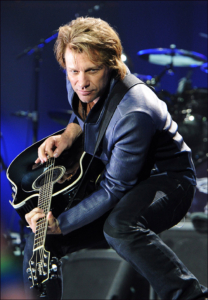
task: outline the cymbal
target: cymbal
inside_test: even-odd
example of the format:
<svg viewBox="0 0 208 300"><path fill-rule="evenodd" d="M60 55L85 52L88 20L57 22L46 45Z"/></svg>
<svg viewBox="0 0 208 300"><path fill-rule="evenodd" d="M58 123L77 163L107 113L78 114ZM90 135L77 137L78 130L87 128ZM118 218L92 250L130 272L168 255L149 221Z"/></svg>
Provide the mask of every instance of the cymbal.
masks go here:
<svg viewBox="0 0 208 300"><path fill-rule="evenodd" d="M172 64L173 66L180 67L195 67L200 66L206 62L207 62L207 57L202 54L193 51L189 51L181 49L171 48L154 48L156 49L151 49L141 50L137 53L141 58L146 60L151 63L161 65L167 65Z"/></svg>
<svg viewBox="0 0 208 300"><path fill-rule="evenodd" d="M201 65L201 70L206 73L208 73L208 64L207 63L203 63L205 64Z"/></svg>
<svg viewBox="0 0 208 300"><path fill-rule="evenodd" d="M67 126L68 123L71 115L72 114L72 110L67 110L61 109L59 110L53 111L49 111L48 114L51 119L56 122L64 126Z"/></svg>

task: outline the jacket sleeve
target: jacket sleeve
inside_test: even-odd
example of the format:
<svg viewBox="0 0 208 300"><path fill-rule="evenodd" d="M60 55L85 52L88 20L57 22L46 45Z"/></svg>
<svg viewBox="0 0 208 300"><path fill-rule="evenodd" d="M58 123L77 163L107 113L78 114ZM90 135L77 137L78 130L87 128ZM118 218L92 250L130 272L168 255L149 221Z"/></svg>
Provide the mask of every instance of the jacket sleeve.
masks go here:
<svg viewBox="0 0 208 300"><path fill-rule="evenodd" d="M100 188L74 207L61 214L58 218L59 223L62 233L65 234L84 226L98 218L115 206L119 199L137 183L139 174L142 168L144 162L153 136L155 132L155 127L151 118L148 114L141 112L131 112L126 115L121 117L110 132L111 136L108 145L108 150L111 155L108 163L106 166L103 178L100 184Z"/></svg>

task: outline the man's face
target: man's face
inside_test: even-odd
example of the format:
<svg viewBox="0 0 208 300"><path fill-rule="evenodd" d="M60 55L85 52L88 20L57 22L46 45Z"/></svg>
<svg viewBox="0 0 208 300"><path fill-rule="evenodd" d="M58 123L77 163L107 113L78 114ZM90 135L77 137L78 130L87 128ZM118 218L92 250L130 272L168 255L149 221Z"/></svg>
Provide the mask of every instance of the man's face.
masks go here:
<svg viewBox="0 0 208 300"><path fill-rule="evenodd" d="M110 76L110 71L107 67L103 66L98 66L93 63L89 59L86 53L76 53L71 50L67 47L65 54L66 69L69 81L70 81L73 89L77 94L79 98L82 102L87 103L93 102L95 104L99 99L104 92L107 86Z"/></svg>

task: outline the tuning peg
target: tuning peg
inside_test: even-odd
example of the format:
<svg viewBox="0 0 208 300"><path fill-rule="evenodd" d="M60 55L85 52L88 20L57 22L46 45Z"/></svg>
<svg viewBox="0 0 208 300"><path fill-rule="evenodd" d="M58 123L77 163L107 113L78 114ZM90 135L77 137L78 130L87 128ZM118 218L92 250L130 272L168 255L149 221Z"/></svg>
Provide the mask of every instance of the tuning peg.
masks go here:
<svg viewBox="0 0 208 300"><path fill-rule="evenodd" d="M29 281L32 281L32 276L30 276L28 277Z"/></svg>
<svg viewBox="0 0 208 300"><path fill-rule="evenodd" d="M56 257L52 257L51 262L55 262L54 263L58 262L58 258Z"/></svg>
<svg viewBox="0 0 208 300"><path fill-rule="evenodd" d="M52 264L50 271L55 272L57 272L57 265L56 264Z"/></svg>
<svg viewBox="0 0 208 300"><path fill-rule="evenodd" d="M28 274L31 274L31 269L29 268L27 268L26 271Z"/></svg>
<svg viewBox="0 0 208 300"><path fill-rule="evenodd" d="M52 274L50 277L50 279L54 279L58 277L56 274Z"/></svg>

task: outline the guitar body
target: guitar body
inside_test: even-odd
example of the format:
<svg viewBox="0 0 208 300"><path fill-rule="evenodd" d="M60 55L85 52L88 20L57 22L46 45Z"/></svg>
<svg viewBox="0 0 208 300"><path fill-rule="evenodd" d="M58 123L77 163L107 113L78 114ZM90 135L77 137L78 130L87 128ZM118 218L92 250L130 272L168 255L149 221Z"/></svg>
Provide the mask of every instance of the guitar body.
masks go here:
<svg viewBox="0 0 208 300"><path fill-rule="evenodd" d="M44 178L44 175L47 171L46 163L37 165L33 162L37 159L38 153L38 147L49 137L46 137L26 149L16 157L7 169L7 179L11 182L14 196L11 204L26 224L25 215L38 205L39 189ZM84 152L83 151L83 136L80 135L69 150L64 151L59 157L55 159L55 165L53 173L54 181L56 181L53 185L52 201L51 208L55 217L64 211L75 193L92 156ZM93 191L98 175L103 171L103 163L98 159L94 158L94 160L90 167L89 171L86 176L81 188L77 194L72 206L76 205L79 202L86 196ZM68 179L61 183L59 183L63 175L68 177ZM60 135L65 130L60 130L52 135ZM76 166L77 172L73 171ZM73 170L70 175L69 170Z"/></svg>

